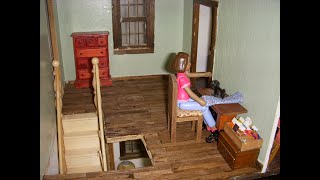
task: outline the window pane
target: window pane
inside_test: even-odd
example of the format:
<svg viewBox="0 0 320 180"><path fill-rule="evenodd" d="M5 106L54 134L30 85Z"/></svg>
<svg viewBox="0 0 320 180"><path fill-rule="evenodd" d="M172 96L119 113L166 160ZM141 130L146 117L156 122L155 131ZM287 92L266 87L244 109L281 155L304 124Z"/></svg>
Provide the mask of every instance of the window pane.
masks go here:
<svg viewBox="0 0 320 180"><path fill-rule="evenodd" d="M138 4L145 4L145 0L138 0Z"/></svg>
<svg viewBox="0 0 320 180"><path fill-rule="evenodd" d="M137 0L129 0L129 4L137 4Z"/></svg>
<svg viewBox="0 0 320 180"><path fill-rule="evenodd" d="M122 39L122 45L127 46L129 45L128 38L129 31L129 27L128 22L125 22L121 23Z"/></svg>
<svg viewBox="0 0 320 180"><path fill-rule="evenodd" d="M128 4L128 0L120 0L120 4Z"/></svg>
<svg viewBox="0 0 320 180"><path fill-rule="evenodd" d="M145 45L146 43L146 41L145 34L139 34L139 45Z"/></svg>
<svg viewBox="0 0 320 180"><path fill-rule="evenodd" d="M145 33L146 32L145 27L145 22L141 22L140 20L139 25L139 31L137 32L141 33Z"/></svg>
<svg viewBox="0 0 320 180"><path fill-rule="evenodd" d="M141 17L145 17L145 5L138 5L138 16Z"/></svg>
<svg viewBox="0 0 320 180"><path fill-rule="evenodd" d="M119 16L124 17L128 17L128 7L125 5L121 5L120 7L121 15Z"/></svg>
<svg viewBox="0 0 320 180"><path fill-rule="evenodd" d="M129 45L128 42L128 36L126 35L122 35L122 45L124 46L128 46Z"/></svg>
<svg viewBox="0 0 320 180"><path fill-rule="evenodd" d="M129 29L128 22L122 22L121 24L121 28L122 34L128 34L129 33Z"/></svg>
<svg viewBox="0 0 320 180"><path fill-rule="evenodd" d="M137 9L135 5L129 5L129 17L136 17L137 15Z"/></svg>
<svg viewBox="0 0 320 180"><path fill-rule="evenodd" d="M130 22L130 43L128 44L133 45L138 45L138 37L137 35L138 31L138 27L137 23L139 22Z"/></svg>

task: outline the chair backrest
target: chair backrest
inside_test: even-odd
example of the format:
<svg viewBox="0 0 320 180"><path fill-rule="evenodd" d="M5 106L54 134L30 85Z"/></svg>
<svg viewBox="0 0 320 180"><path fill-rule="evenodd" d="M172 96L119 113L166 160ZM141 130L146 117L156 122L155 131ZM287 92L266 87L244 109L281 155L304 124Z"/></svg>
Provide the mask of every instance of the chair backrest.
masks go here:
<svg viewBox="0 0 320 180"><path fill-rule="evenodd" d="M174 120L177 116L177 90L178 92L177 82L175 74L169 74L168 95L168 114L169 120Z"/></svg>

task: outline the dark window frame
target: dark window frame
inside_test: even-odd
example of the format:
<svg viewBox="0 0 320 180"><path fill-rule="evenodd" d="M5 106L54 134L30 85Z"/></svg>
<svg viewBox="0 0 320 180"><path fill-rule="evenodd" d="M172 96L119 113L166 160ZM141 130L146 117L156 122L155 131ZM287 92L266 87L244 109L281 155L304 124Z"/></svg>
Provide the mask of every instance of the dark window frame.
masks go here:
<svg viewBox="0 0 320 180"><path fill-rule="evenodd" d="M112 14L113 32L114 50L114 54L135 54L150 53L154 53L154 15L155 17L154 4L155 0L145 0L146 8L146 16L145 18L137 17L123 17L122 19L120 12L120 0L112 0ZM146 45L134 46L124 46L123 47L122 42L121 21L125 21L136 22L140 21L140 23L142 19L145 21L146 25Z"/></svg>
<svg viewBox="0 0 320 180"><path fill-rule="evenodd" d="M144 144L141 139L136 139L138 140L131 140L123 141L119 143L120 149L120 160L125 160L141 158L149 158L145 147ZM130 144L132 145L132 143L137 143L139 149L134 149L139 151L137 152L127 152L131 150L127 149L126 148L126 144L130 146ZM131 149L132 151L134 150L132 149ZM132 147L133 149L133 146L131 146Z"/></svg>

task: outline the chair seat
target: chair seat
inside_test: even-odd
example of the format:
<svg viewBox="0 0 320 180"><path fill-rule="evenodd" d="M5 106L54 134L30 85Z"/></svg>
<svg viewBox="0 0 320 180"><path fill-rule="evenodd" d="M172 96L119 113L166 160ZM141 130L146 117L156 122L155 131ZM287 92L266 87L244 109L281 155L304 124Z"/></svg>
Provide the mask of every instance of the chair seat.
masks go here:
<svg viewBox="0 0 320 180"><path fill-rule="evenodd" d="M202 116L202 111L198 110L183 110L177 107L177 116L180 117L185 117L198 116Z"/></svg>

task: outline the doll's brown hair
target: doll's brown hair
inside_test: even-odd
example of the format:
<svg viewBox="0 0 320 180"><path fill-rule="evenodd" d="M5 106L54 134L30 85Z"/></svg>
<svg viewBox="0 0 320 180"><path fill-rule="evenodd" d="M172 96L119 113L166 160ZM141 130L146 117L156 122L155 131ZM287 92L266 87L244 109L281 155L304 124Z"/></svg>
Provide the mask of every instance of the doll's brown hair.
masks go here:
<svg viewBox="0 0 320 180"><path fill-rule="evenodd" d="M178 73L186 72L185 71L188 64L188 60L189 56L187 53L183 52L178 52L173 61L171 65L171 69Z"/></svg>

